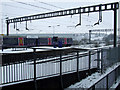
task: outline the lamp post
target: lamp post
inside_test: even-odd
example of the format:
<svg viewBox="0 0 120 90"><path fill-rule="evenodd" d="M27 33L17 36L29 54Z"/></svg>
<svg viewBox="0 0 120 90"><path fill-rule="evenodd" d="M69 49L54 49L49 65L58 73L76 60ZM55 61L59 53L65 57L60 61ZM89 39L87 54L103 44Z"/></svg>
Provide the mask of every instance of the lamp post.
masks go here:
<svg viewBox="0 0 120 90"><path fill-rule="evenodd" d="M1 28L0 26L1 30L1 35L5 35L4 34L2 34L6 32L3 32L4 24L4 20L6 20L10 18L6 15L5 14L5 18L2 18L1 16Z"/></svg>
<svg viewBox="0 0 120 90"><path fill-rule="evenodd" d="M47 27L52 27L53 29L53 37L55 33L55 27L60 26L61 25L56 25L54 26L49 26Z"/></svg>
<svg viewBox="0 0 120 90"><path fill-rule="evenodd" d="M3 34L3 17L1 20L1 34Z"/></svg>

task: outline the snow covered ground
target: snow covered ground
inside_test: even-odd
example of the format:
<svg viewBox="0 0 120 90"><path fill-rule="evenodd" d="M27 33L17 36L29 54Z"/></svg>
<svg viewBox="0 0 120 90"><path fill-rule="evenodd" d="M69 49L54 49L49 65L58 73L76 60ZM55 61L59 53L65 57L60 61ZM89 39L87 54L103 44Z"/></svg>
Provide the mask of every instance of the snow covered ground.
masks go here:
<svg viewBox="0 0 120 90"><path fill-rule="evenodd" d="M106 79L105 77L102 81L101 79L107 75L109 73L112 72L111 75L110 73L109 78L110 82L109 80L109 85L111 85L113 84L113 86L111 88L115 87L116 85L117 84L120 83L119 80L120 81L119 77L117 81L118 81L116 84L114 84L112 83L114 83L115 76L115 72L113 72L112 71L118 67L119 65L120 67L120 62L113 65L113 66L109 68L102 74L97 72L93 74L90 76L88 76L88 77L73 85L72 85L65 89L65 90L69 90L71 88L84 88L82 89L87 88L89 88L93 85L100 80L101 80L98 84L97 83L95 87L98 88L106 88Z"/></svg>
<svg viewBox="0 0 120 90"><path fill-rule="evenodd" d="M93 45L89 44L85 45L87 44L83 45L80 45L72 46L72 48L80 49L93 50L105 48L109 48L114 46L112 45L106 46L94 47Z"/></svg>

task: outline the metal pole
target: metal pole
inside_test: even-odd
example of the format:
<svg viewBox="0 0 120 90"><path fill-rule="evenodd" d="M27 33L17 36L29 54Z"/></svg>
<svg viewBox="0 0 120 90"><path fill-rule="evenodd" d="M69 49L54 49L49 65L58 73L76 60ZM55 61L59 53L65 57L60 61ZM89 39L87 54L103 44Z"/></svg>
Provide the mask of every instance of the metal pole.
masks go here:
<svg viewBox="0 0 120 90"><path fill-rule="evenodd" d="M92 88L92 90L95 90L95 85L93 85Z"/></svg>
<svg viewBox="0 0 120 90"><path fill-rule="evenodd" d="M7 20L7 36L9 36L9 24Z"/></svg>
<svg viewBox="0 0 120 90"><path fill-rule="evenodd" d="M77 75L78 81L80 81L79 72L79 51L77 51Z"/></svg>
<svg viewBox="0 0 120 90"><path fill-rule="evenodd" d="M114 76L115 74L115 83L117 83L117 77L118 79L117 72L117 68L114 70L115 72Z"/></svg>
<svg viewBox="0 0 120 90"><path fill-rule="evenodd" d="M89 42L91 45L91 30L89 30Z"/></svg>
<svg viewBox="0 0 120 90"><path fill-rule="evenodd" d="M60 52L60 78L61 90L63 90L63 86L62 73L62 54Z"/></svg>
<svg viewBox="0 0 120 90"><path fill-rule="evenodd" d="M55 27L53 25L53 36L55 36Z"/></svg>
<svg viewBox="0 0 120 90"><path fill-rule="evenodd" d="M101 51L101 73L103 73L103 48Z"/></svg>
<svg viewBox="0 0 120 90"><path fill-rule="evenodd" d="M99 10L99 21L102 22L102 13L101 9L101 5L100 3Z"/></svg>
<svg viewBox="0 0 120 90"><path fill-rule="evenodd" d="M89 76L91 73L91 69L90 71L91 67L91 51L89 51Z"/></svg>
<svg viewBox="0 0 120 90"><path fill-rule="evenodd" d="M97 53L97 68L99 72L100 69L100 50L98 50Z"/></svg>
<svg viewBox="0 0 120 90"><path fill-rule="evenodd" d="M108 78L109 79L107 74L106 79L106 90L109 90L108 84L109 82Z"/></svg>
<svg viewBox="0 0 120 90"><path fill-rule="evenodd" d="M117 41L117 14L116 3L115 5L115 9L113 10L114 12L114 47L116 47Z"/></svg>
<svg viewBox="0 0 120 90"><path fill-rule="evenodd" d="M35 90L37 90L37 86L36 75L36 58L34 58L34 82ZM34 55L35 55L36 51L36 49L32 49L34 50ZM34 56L34 57L35 57L35 56Z"/></svg>
<svg viewBox="0 0 120 90"><path fill-rule="evenodd" d="M3 35L3 19L1 19L1 20L2 28L1 26L2 33Z"/></svg>

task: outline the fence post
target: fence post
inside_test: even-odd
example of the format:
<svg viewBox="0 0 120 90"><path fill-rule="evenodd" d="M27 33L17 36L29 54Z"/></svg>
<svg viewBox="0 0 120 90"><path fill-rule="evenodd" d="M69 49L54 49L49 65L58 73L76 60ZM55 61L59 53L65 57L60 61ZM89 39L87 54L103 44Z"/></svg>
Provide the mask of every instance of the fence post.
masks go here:
<svg viewBox="0 0 120 90"><path fill-rule="evenodd" d="M34 54L34 84L35 90L37 90L37 86L36 75L36 58L35 57L36 53L36 49L35 48L33 49L34 53L33 56Z"/></svg>
<svg viewBox="0 0 120 90"><path fill-rule="evenodd" d="M117 67L115 70L115 83L118 83L116 81L118 77L117 74Z"/></svg>
<svg viewBox="0 0 120 90"><path fill-rule="evenodd" d="M119 62L119 48L118 46L116 51L117 53L117 61L115 62Z"/></svg>
<svg viewBox="0 0 120 90"><path fill-rule="evenodd" d="M120 53L120 45L118 45L118 54ZM120 61L120 55L118 55L118 60L119 63Z"/></svg>
<svg viewBox="0 0 120 90"><path fill-rule="evenodd" d="M108 83L109 83L108 78L108 74L106 77L106 90L109 90Z"/></svg>
<svg viewBox="0 0 120 90"><path fill-rule="evenodd" d="M78 81L80 81L79 72L79 51L77 51L77 75Z"/></svg>
<svg viewBox="0 0 120 90"><path fill-rule="evenodd" d="M87 89L84 90L95 90L95 83L94 85Z"/></svg>
<svg viewBox="0 0 120 90"><path fill-rule="evenodd" d="M118 76L120 76L120 64L118 67Z"/></svg>
<svg viewBox="0 0 120 90"><path fill-rule="evenodd" d="M103 49L101 49L101 73L103 73Z"/></svg>
<svg viewBox="0 0 120 90"><path fill-rule="evenodd" d="M95 85L93 85L92 88L92 90L95 90Z"/></svg>
<svg viewBox="0 0 120 90"><path fill-rule="evenodd" d="M63 86L62 73L62 53L60 51L60 80L61 90L63 90Z"/></svg>
<svg viewBox="0 0 120 90"><path fill-rule="evenodd" d="M99 72L100 69L100 50L97 50L97 68Z"/></svg>
<svg viewBox="0 0 120 90"><path fill-rule="evenodd" d="M91 69L90 71L91 67L91 51L89 51L89 76L91 73Z"/></svg>

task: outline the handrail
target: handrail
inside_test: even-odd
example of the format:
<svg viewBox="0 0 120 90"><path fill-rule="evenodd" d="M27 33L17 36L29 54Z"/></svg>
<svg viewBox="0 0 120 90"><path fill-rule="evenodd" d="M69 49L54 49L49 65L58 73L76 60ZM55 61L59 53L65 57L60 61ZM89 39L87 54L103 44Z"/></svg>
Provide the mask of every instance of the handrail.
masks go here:
<svg viewBox="0 0 120 90"><path fill-rule="evenodd" d="M93 85L88 88L88 90L94 87L94 86L105 78L109 76L107 75L109 75L118 68L120 67L120 63L118 66L113 69L113 70L108 73L98 81L93 84ZM107 86L107 88L108 88L108 87Z"/></svg>

